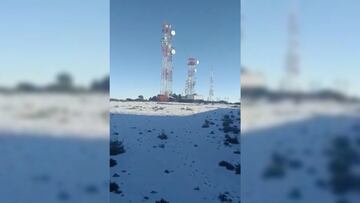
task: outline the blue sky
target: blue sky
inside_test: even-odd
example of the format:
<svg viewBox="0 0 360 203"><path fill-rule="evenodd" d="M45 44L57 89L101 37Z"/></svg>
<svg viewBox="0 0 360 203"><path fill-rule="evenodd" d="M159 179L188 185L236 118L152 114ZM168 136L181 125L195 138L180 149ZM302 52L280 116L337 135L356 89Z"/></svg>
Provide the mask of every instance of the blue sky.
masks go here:
<svg viewBox="0 0 360 203"><path fill-rule="evenodd" d="M11 1L2 1L0 8L0 59L1 63L0 76L0 85L4 85L11 86L16 84L20 81L30 81L36 84L45 84L53 81L55 74L61 71L65 71L70 73L74 76L76 84L87 85L95 78L101 78L109 72L109 2L102 0L45 0L15 0Z"/></svg>
<svg viewBox="0 0 360 203"><path fill-rule="evenodd" d="M208 86L209 68L213 67L215 74L215 97L239 97L238 83L239 49L239 9L237 0L164 1L119 0L112 5L112 21L115 25L112 30L112 56L112 95L116 97L128 97L137 96L140 92L147 96L158 94L160 87L161 52L160 48L161 26L163 20L167 18L178 32L173 42L178 52L174 57L174 91L179 93L183 92L186 74L186 60L188 56L199 57L197 93L208 95ZM0 77L0 85L12 85L25 80L40 84L44 84L53 81L53 76L60 71L67 71L73 74L78 84L87 85L92 79L101 77L109 72L109 2L101 0L47 0L15 0L2 2L0 9L0 58L1 62ZM356 24L359 17L360 2L356 0L333 1L319 0L299 0L300 53L301 61L301 72L305 85L314 81L325 86L333 86L336 80L347 80L350 93L358 94L360 67L360 28ZM270 85L275 87L283 73L287 36L286 29L287 17L290 5L288 0L265 1L261 0L242 0L243 31L244 37L242 43L242 64L250 68L264 72Z"/></svg>
<svg viewBox="0 0 360 203"><path fill-rule="evenodd" d="M121 98L136 97L141 94L147 97L157 95L160 90L160 74L162 57L160 44L162 24L164 20L168 20L176 31L176 35L173 40L173 44L176 50L176 54L173 58L173 92L178 94L184 91L187 69L187 58L191 56L198 58L200 62L198 66L196 92L207 97L209 90L209 82L210 68L214 69L214 86L215 98L229 97L231 101L239 101L240 95L240 1L236 0L218 1L199 0L195 1L189 0L154 0L150 1L130 0L123 0L119 1L113 0L111 4L111 28L110 35L111 43L110 47L111 81L111 97Z"/></svg>
<svg viewBox="0 0 360 203"><path fill-rule="evenodd" d="M360 1L354 0L335 1L321 0L299 0L298 4L300 39L301 78L305 87L314 82L318 83L322 87L333 87L336 80L348 80L348 93L353 94L360 95L358 78L360 74L360 28L357 21L360 19ZM278 80L283 76L284 64L284 60L286 52L287 32L287 17L291 5L289 0L263 1L265 0L242 0L242 15L244 19L242 23L242 30L244 37L242 44L242 64L247 67L256 70L264 72L267 78L269 85L273 87L278 87Z"/></svg>

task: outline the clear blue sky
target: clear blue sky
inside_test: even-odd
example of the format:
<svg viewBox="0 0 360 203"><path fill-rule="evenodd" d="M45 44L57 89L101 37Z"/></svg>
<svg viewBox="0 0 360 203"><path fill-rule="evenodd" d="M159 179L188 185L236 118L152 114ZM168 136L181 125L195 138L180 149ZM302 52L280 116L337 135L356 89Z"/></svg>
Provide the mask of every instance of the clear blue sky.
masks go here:
<svg viewBox="0 0 360 203"><path fill-rule="evenodd" d="M300 39L301 76L305 86L315 81L323 87L333 87L336 80L347 80L349 93L360 95L359 87L360 65L360 29L358 21L360 18L360 1L354 0L335 1L319 0L315 1L311 0L299 0L298 4ZM291 5L289 0L264 1L262 0L242 0L242 15L244 18L242 22L242 32L244 36L242 43L242 65L265 73L271 87L278 87L278 80L283 76L284 64L284 60L286 52L287 32L287 17Z"/></svg>
<svg viewBox="0 0 360 203"><path fill-rule="evenodd" d="M0 85L12 86L21 81L28 81L38 84L45 84L53 81L55 74L61 71L67 71L73 75L77 84L86 85L95 78L101 78L109 72L109 2L105 0L14 0L10 1L2 1L0 8L0 61L1 66L0 73Z"/></svg>
<svg viewBox="0 0 360 203"><path fill-rule="evenodd" d="M110 62L111 66L110 75L111 84L110 91L111 97L119 98L136 97L141 94L147 97L157 95L160 90L160 74L162 59L161 48L160 44L162 24L164 20L168 20L176 31L176 35L173 40L173 44L176 50L176 54L173 58L173 92L178 94L184 91L187 69L187 57L192 56L198 58L200 62L197 73L197 83L195 89L197 93L203 95L207 98L209 90L209 80L210 68L214 69L214 86L215 98L219 97L222 99L226 97L233 101L239 101L240 95L240 0L196 0L154 0L150 1L130 0L111 0Z"/></svg>

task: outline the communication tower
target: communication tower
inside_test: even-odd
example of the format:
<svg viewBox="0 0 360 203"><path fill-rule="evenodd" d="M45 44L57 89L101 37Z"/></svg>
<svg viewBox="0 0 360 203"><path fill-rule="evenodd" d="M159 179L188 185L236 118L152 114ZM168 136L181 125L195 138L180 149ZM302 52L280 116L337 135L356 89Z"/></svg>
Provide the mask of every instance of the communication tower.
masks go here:
<svg viewBox="0 0 360 203"><path fill-rule="evenodd" d="M175 30L171 27L173 26L166 21L163 23L162 32L162 38L161 42L162 54L163 55L162 59L161 80L161 87L159 99L161 101L168 101L169 97L172 93L172 73L173 71L172 58L176 51L175 50L172 44L173 37L175 36Z"/></svg>
<svg viewBox="0 0 360 203"><path fill-rule="evenodd" d="M209 94L208 101L213 101L214 94L213 81L214 83L213 78L213 72L211 69L210 76L210 83Z"/></svg>
<svg viewBox="0 0 360 203"><path fill-rule="evenodd" d="M196 79L195 75L196 71L196 67L199 63L199 60L198 60L194 58L190 57L189 59L188 57L188 64L187 62L188 68L188 73L186 82L185 87L185 95L188 96L194 95L195 92L194 87L195 89Z"/></svg>

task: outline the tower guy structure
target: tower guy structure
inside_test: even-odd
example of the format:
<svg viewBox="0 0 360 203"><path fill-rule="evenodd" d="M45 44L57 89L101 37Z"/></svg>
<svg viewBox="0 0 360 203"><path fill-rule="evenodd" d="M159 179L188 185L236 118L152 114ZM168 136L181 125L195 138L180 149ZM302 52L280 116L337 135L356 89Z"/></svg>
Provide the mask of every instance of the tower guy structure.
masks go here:
<svg viewBox="0 0 360 203"><path fill-rule="evenodd" d="M199 63L200 62L196 59L191 57L189 58L188 59L188 64L187 62L188 68L188 72L185 87L185 95L187 98L191 98L195 93L195 89L196 79L195 75L196 71L196 67Z"/></svg>
<svg viewBox="0 0 360 203"><path fill-rule="evenodd" d="M164 21L162 29L162 37L161 41L162 55L162 59L161 80L161 88L159 98L160 101L168 101L169 97L172 93L172 73L173 71L172 58L175 53L175 50L172 44L172 40L175 35L175 30L171 28L173 26L166 21Z"/></svg>
<svg viewBox="0 0 360 203"><path fill-rule="evenodd" d="M210 75L210 79L209 84L210 82L209 87L209 92L208 101L213 101L214 93L214 91L213 84L214 86L213 81L214 83L213 78L213 72L211 69Z"/></svg>
<svg viewBox="0 0 360 203"><path fill-rule="evenodd" d="M294 0L292 2L292 7L289 14L288 19L288 44L286 56L285 67L285 78L281 88L291 91L297 90L298 88L297 80L300 73L300 68L299 47L299 43L298 41L299 35L297 7L297 2L298 1Z"/></svg>

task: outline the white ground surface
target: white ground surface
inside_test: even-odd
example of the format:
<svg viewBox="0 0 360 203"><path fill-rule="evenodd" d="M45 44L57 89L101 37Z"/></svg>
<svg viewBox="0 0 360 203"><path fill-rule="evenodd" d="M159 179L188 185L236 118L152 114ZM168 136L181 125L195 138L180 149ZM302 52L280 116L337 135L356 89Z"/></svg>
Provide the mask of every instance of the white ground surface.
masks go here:
<svg viewBox="0 0 360 203"><path fill-rule="evenodd" d="M53 134L60 134L64 137L64 134L75 134L78 136L84 135L86 137L92 136L96 137L100 134L103 135L108 132L108 111L109 113L108 95L102 94L84 94L82 95L62 94L7 94L0 94L0 129L6 129L7 131L18 132L36 132Z"/></svg>
<svg viewBox="0 0 360 203"><path fill-rule="evenodd" d="M67 202L77 203L104 202L108 201L108 121L108 95L95 94L78 96L74 95L52 94L16 94L14 95L0 95L0 202L9 203L35 203L44 202L48 203Z"/></svg>
<svg viewBox="0 0 360 203"><path fill-rule="evenodd" d="M240 202L240 176L231 171L219 166L219 162L223 160L233 164L240 163L240 155L233 152L240 150L240 145L224 146L224 132L218 129L222 127L222 119L225 114L234 115L234 124L239 127L239 107L224 105L203 105L191 104L143 102L111 102L111 115L110 119L111 127L111 139L123 141L126 153L110 157L117 161L117 165L110 168L110 176L118 173L119 177L111 177L111 181L118 184L122 193L118 194L114 193L110 194L111 203L124 202L154 202L163 199L172 203L185 203L189 202L203 203L220 202L218 198L220 193L228 192L232 202ZM215 123L208 128L202 128L205 119ZM162 131L167 135L169 139L163 140L158 138ZM171 172L165 174L165 169ZM211 130L215 134L210 134ZM163 144L163 148L159 147Z"/></svg>
<svg viewBox="0 0 360 203"><path fill-rule="evenodd" d="M242 202L249 203L259 203L300 202L304 203L333 202L340 200L347 200L347 202L359 202L360 197L359 192L351 191L342 195L335 195L329 187L319 187L318 180L328 182L330 178L329 167L328 169L329 159L327 152L331 148L331 144L335 137L347 137L352 140L360 138L360 104L339 103L329 101L321 102L317 101L297 103L286 101L278 103L260 102L254 103L246 103L242 104L242 136L241 141L242 147L241 156L242 172L241 176L242 180ZM280 154L290 160L296 160L301 162L301 166L295 169L286 166L284 177L276 178L264 178L263 174L270 164L274 153ZM360 155L360 146L351 140L351 145L356 150L358 155ZM295 189L299 191L300 197L291 197L291 191ZM354 170L359 172L357 167Z"/></svg>
<svg viewBox="0 0 360 203"><path fill-rule="evenodd" d="M155 102L121 102L111 101L110 106L111 113L116 114L144 115L172 116L186 116L209 111L216 110L220 108L228 108L234 105L220 104L213 104L215 105L210 104L204 105L205 104L187 103L181 103L171 102L167 103Z"/></svg>

